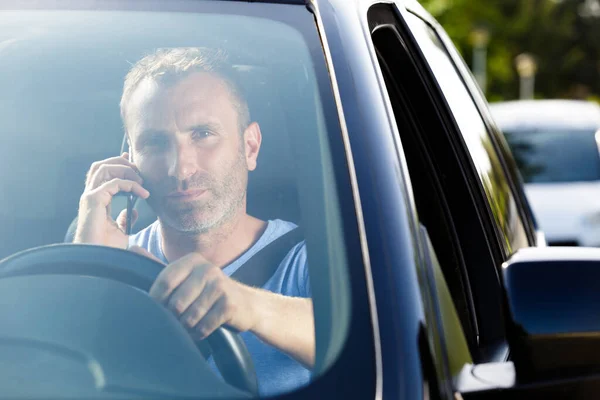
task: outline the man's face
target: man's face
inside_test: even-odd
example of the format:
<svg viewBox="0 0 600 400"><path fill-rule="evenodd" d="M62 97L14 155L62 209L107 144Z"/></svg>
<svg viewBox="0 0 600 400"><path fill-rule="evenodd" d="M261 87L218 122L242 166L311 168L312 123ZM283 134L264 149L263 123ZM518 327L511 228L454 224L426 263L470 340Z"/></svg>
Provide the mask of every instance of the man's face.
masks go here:
<svg viewBox="0 0 600 400"><path fill-rule="evenodd" d="M158 83L149 79L142 81L132 94L128 102L125 122L132 145L133 158L144 180L144 185L151 194L148 202L157 214L161 222L178 231L193 233L201 233L221 224L244 208L248 174L248 170L254 170L260 142L260 130L254 123L242 134L240 130L235 100L226 84L219 76L209 73L194 73L174 83Z"/></svg>

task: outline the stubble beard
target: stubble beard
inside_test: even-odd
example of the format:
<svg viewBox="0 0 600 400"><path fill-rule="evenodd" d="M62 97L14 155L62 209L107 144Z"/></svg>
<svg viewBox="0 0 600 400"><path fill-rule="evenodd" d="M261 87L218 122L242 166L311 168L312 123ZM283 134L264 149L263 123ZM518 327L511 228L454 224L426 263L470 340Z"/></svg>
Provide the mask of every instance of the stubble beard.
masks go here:
<svg viewBox="0 0 600 400"><path fill-rule="evenodd" d="M147 200L156 213L161 224L185 235L196 235L208 233L223 226L242 212L245 204L247 189L247 180L245 158L242 152L232 166L227 168L230 172L221 179L209 178L211 183L207 189L211 197L207 200L198 200L183 204L178 207L172 207L165 202L159 205L152 202L152 196Z"/></svg>

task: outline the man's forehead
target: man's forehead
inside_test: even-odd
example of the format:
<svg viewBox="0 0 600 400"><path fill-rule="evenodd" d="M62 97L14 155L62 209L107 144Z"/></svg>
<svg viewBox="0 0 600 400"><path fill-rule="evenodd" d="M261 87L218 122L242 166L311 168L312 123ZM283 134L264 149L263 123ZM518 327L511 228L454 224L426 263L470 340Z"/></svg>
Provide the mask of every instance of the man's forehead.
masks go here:
<svg viewBox="0 0 600 400"><path fill-rule="evenodd" d="M195 72L175 81L170 80L162 81L157 81L151 78L145 78L139 83L132 93L126 105L126 122L130 129L137 130L142 129L142 125L152 125L174 118L179 120L196 119L201 119L207 122L217 122L221 114L234 110L231 95L224 80L215 74L204 72Z"/></svg>

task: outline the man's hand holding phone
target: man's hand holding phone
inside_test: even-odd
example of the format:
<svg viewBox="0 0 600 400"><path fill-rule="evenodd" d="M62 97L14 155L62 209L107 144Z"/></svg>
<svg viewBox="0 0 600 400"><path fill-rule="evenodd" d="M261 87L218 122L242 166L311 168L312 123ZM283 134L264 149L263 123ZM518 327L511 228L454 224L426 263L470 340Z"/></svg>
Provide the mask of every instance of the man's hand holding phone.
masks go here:
<svg viewBox="0 0 600 400"><path fill-rule="evenodd" d="M85 189L80 199L78 217L78 222L74 242L102 245L126 249L128 245L128 237L126 233L127 209L121 212L116 221L112 219L110 208L112 198L119 193L130 193L146 200L150 195L148 191L142 187L143 181L136 166L128 160L128 152L119 157L115 157L93 163L87 175ZM134 210L131 216L131 222L133 225L137 216Z"/></svg>

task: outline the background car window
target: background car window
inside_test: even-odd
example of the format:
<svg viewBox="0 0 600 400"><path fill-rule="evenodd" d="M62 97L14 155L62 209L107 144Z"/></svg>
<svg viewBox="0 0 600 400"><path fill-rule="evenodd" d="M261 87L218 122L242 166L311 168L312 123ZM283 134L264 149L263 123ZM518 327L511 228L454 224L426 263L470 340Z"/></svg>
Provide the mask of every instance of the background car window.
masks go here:
<svg viewBox="0 0 600 400"><path fill-rule="evenodd" d="M598 133L593 130L563 130L550 128L531 131L505 131L505 136L510 146L522 176L526 183L547 183L600 181L600 154L598 148Z"/></svg>
<svg viewBox="0 0 600 400"><path fill-rule="evenodd" d="M525 229L517 210L517 206L504 172L500 160L481 116L471 96L465 86L446 50L435 31L419 18L413 15L408 15L407 20L418 43L434 74L452 112L455 120L461 132L478 174L505 248L506 256L520 248L528 246L528 241Z"/></svg>

